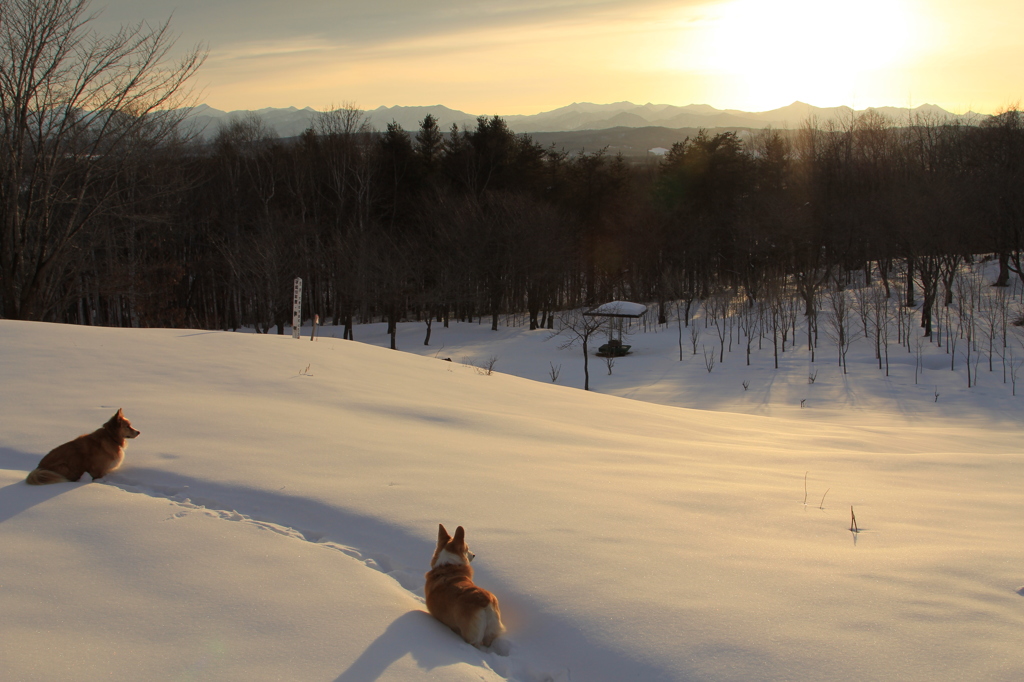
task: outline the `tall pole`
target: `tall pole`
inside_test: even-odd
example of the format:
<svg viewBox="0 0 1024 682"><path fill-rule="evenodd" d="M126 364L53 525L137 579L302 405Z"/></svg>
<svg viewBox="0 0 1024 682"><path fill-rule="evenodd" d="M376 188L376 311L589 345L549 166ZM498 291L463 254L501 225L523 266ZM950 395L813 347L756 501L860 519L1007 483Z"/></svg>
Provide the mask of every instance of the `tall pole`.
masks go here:
<svg viewBox="0 0 1024 682"><path fill-rule="evenodd" d="M295 340L300 338L302 317L301 312L302 278L296 277L294 281L293 309L292 324L293 329L292 336Z"/></svg>

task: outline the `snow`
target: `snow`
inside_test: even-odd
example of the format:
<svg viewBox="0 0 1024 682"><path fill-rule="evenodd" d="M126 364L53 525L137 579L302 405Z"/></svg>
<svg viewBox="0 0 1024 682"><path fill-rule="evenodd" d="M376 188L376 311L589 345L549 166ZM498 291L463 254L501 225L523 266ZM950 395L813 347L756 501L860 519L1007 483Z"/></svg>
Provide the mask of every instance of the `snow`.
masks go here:
<svg viewBox="0 0 1024 682"><path fill-rule="evenodd" d="M423 323L400 324L396 353L382 324L356 327L356 342L341 340L341 328L323 327L319 338L180 330L105 329L0 320L0 669L5 680L497 680L581 682L630 680L949 679L1024 679L1024 530L1021 523L1024 413L997 365L971 390L943 348L925 345L924 376L915 384L915 357L892 344L890 378L879 371L868 340L853 343L845 376L823 336L813 365L805 348L788 348L775 371L770 342L747 359L738 346L709 372L685 328L632 325L631 354L611 366L591 358L591 392L582 391L582 352L526 327L435 322L428 347ZM509 633L488 652L470 647L424 612L421 588L439 523L465 526L479 584L497 594ZM49 449L105 421L119 406L142 434L129 444L123 468L99 482L30 487L22 480ZM702 344L718 347L714 328L703 330ZM861 532L849 532L851 505Z"/></svg>
<svg viewBox="0 0 1024 682"><path fill-rule="evenodd" d="M643 304L625 301L613 301L601 305L587 312L588 315L605 316L638 317L646 313L647 307Z"/></svg>

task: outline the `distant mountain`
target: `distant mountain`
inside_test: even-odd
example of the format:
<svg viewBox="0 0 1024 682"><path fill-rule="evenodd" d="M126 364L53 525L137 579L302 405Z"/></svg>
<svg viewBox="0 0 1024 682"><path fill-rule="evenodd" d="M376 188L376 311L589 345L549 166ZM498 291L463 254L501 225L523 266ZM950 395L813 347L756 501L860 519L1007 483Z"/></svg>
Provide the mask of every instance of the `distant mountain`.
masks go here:
<svg viewBox="0 0 1024 682"><path fill-rule="evenodd" d="M627 101L608 105L577 103L551 111L529 116L506 116L506 121L513 130L528 133L607 129L617 127L635 127L660 126L670 128L761 128L768 126L783 129L797 129L810 119L820 124L831 121L848 121L856 112L848 106L822 108L799 102L774 110L762 112L748 112L737 110L720 110L705 104L681 106L647 104L638 106ZM918 117L943 119L950 118L981 118L973 113L956 116L934 105L925 104L913 109L892 107L877 108L876 110L897 121Z"/></svg>
<svg viewBox="0 0 1024 682"><path fill-rule="evenodd" d="M781 129L797 129L810 120L819 125L832 121L845 122L860 112L845 106L822 108L800 102L766 112L748 112L737 110L721 110L705 104L680 106L648 103L640 106L627 101L608 104L577 103L533 115L509 115L503 117L511 129L518 133L555 133L655 127L678 130L691 128L758 129L770 126ZM317 111L311 108L295 108L248 110L225 112L202 104L190 110L189 120L204 137L214 137L221 124L255 113L281 137L297 136L311 125ZM454 123L461 127L474 127L478 116L439 105L429 106L383 106L364 112L368 122L377 130L383 130L392 120L408 131L415 131L427 113L434 116L442 130L448 131ZM930 120L958 119L979 120L984 117L971 112L957 116L935 105L925 104L915 108L880 107L875 110L896 121L906 121L918 117Z"/></svg>
<svg viewBox="0 0 1024 682"><path fill-rule="evenodd" d="M281 108L267 108L256 110L239 110L227 112L212 108L204 103L191 109L188 119L194 130L199 131L205 137L209 138L215 136L221 125L229 123L233 119L240 119L252 114L260 116L265 124L274 129L280 137L291 137L299 134L308 127L317 111L309 107L300 110L295 107Z"/></svg>
<svg viewBox="0 0 1024 682"><path fill-rule="evenodd" d="M469 114L440 105L432 106L396 106L388 107L382 106L370 111L365 112L369 122L376 129L383 130L393 121L399 124L407 131L415 131L420 127L420 123L429 113L438 121L438 125L442 130L447 132L453 124L458 124L460 128L465 127L475 127L477 116Z"/></svg>

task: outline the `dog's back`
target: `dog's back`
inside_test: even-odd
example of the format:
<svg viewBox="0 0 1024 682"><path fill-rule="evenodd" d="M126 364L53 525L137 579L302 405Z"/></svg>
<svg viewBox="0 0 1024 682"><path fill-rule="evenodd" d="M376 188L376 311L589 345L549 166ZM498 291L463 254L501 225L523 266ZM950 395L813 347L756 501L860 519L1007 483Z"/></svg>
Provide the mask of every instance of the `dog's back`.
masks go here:
<svg viewBox="0 0 1024 682"><path fill-rule="evenodd" d="M472 556L464 541L464 531L462 527L458 527L454 538L449 537L442 524L439 528L438 544L431 562L432 569L426 574L425 594L428 611L437 619L475 646L489 647L495 638L504 632L498 600L493 594L473 583L473 570L469 564Z"/></svg>
<svg viewBox="0 0 1024 682"><path fill-rule="evenodd" d="M123 460L125 440L139 435L139 431L133 429L120 410L98 430L90 434L85 434L52 450L40 461L39 466L28 475L26 482L35 485L78 481L84 473L89 473L95 480L118 468Z"/></svg>

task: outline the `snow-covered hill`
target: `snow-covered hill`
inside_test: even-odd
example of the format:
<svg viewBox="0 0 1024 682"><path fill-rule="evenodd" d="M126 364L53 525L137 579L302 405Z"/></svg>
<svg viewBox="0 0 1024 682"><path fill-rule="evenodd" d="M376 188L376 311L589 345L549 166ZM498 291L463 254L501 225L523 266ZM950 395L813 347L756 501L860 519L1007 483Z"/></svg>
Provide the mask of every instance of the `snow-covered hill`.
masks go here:
<svg viewBox="0 0 1024 682"><path fill-rule="evenodd" d="M398 352L386 349L383 326L358 327L355 343L335 338L329 326L318 341L226 332L88 328L0 320L0 669L5 680L550 680L592 682L628 680L949 679L1019 680L1024 674L1019 642L1024 620L1024 529L1021 522L1024 412L996 371L970 391L941 349L926 348L925 376L915 384L913 364L898 365L884 378L865 343L850 350L851 374L842 375L824 345L812 367L805 351L790 348L777 371L768 351L729 354L708 373L702 355L679 354L677 329L651 327L630 337L634 352L608 370L598 358L591 363L594 392L582 392L581 354L540 332L468 324L434 325L430 347L422 346L424 324L402 324ZM510 633L490 652L474 650L423 612L421 583L439 523L465 526L480 584L498 594ZM142 434L129 445L124 467L101 482L29 487L23 477L50 448L99 425L120 406ZM849 532L851 505L861 532ZM476 368L495 357L493 374Z"/></svg>

